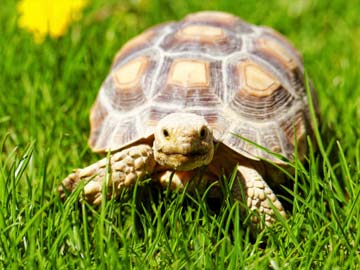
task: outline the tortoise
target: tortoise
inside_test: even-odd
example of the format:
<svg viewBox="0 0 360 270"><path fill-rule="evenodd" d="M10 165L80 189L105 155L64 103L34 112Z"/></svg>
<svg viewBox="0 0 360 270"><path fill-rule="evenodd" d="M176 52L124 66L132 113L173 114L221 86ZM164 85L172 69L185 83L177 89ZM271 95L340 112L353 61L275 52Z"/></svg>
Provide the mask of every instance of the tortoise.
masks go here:
<svg viewBox="0 0 360 270"><path fill-rule="evenodd" d="M285 160L293 160L296 151L299 159L303 160L308 150L307 137L313 138L313 128L311 123L305 84L303 63L300 55L282 35L270 28L252 25L231 14L214 11L204 11L187 15L182 21L165 23L150 28L124 45L116 55L109 74L103 83L90 113L91 130L88 144L93 151L103 153L111 151L111 155L85 168L76 170L63 180L59 188L62 198L67 191L72 192L79 183L84 181L84 199L96 205L102 202L102 190L106 182L109 195L118 196L121 192L150 175L156 183L176 189L195 189L217 182L222 175L230 175L236 167L237 179L231 187L234 198L243 201L250 210L255 210L268 226L274 222L279 214L285 217L286 213L282 204L273 191L279 184L285 182L284 177L275 165L287 168ZM106 180L107 163L110 169L110 179Z"/></svg>

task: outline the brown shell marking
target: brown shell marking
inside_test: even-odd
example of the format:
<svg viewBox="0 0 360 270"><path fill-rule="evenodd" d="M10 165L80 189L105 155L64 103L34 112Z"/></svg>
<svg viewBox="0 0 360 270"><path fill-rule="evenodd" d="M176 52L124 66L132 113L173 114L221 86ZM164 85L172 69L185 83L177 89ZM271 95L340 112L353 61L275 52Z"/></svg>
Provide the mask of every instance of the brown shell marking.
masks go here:
<svg viewBox="0 0 360 270"><path fill-rule="evenodd" d="M90 135L89 140L88 142L91 147L94 147L100 135L101 130L105 120L108 114L108 112L97 98L97 99L93 105L90 112Z"/></svg>
<svg viewBox="0 0 360 270"><path fill-rule="evenodd" d="M243 78L244 90L251 95L259 97L263 97L271 95L275 91L280 88L280 83L271 73L267 71L259 65L254 62L250 61L246 61L238 63L238 70L240 78Z"/></svg>
<svg viewBox="0 0 360 270"><path fill-rule="evenodd" d="M261 58L267 61L273 65L279 72L286 76L286 80L290 83L292 89L296 89L301 96L305 97L306 93L304 87L304 83L302 61L301 57L289 41L288 41L279 33L273 30L268 28L264 28L263 32L259 38L253 40L253 44L252 51Z"/></svg>
<svg viewBox="0 0 360 270"><path fill-rule="evenodd" d="M198 24L202 24L214 26L219 27L225 29L230 32L237 33L250 33L254 31L251 25L237 17L231 14L222 12L214 11L203 11L196 13L190 14L184 18L183 22L187 23Z"/></svg>
<svg viewBox="0 0 360 270"><path fill-rule="evenodd" d="M301 56L290 41L287 38L277 31L271 28L267 27L263 27L263 30L265 34L272 38L277 42L279 46L283 47L284 51L286 50L291 56L292 54L291 58L296 59L297 62L302 62L302 60Z"/></svg>
<svg viewBox="0 0 360 270"><path fill-rule="evenodd" d="M176 32L175 36L178 40L185 41L191 41L195 39L201 40L203 42L218 42L225 39L227 37L226 36L222 28L212 26L202 25L188 25Z"/></svg>
<svg viewBox="0 0 360 270"><path fill-rule="evenodd" d="M168 79L168 83L171 84L180 86L185 87L194 88L196 87L201 88L205 88L209 87L210 82L209 73L209 64L208 62L191 59L175 59L171 65Z"/></svg>
<svg viewBox="0 0 360 270"><path fill-rule="evenodd" d="M231 27L236 24L239 20L236 16L227 13L212 11L204 11L206 12L201 12L190 14L184 18L184 21L193 22L204 22L210 24L215 24L220 26L224 26Z"/></svg>
<svg viewBox="0 0 360 270"><path fill-rule="evenodd" d="M306 141L307 131L309 130L308 123L305 121L306 119L302 110L300 110L295 113L295 115L294 119L290 120L291 119L285 119L282 121L280 125L284 132L287 138L287 141L291 144L292 148L292 153L296 146L300 159L307 151L307 145Z"/></svg>
<svg viewBox="0 0 360 270"><path fill-rule="evenodd" d="M233 134L225 134L223 138L223 143L233 149L240 152L243 155L247 157L252 158L259 156L259 152L257 147L250 143L246 141L235 136L237 134L243 137L255 142L259 141L258 135L258 131L250 123L242 121L238 121L234 120L236 124L232 123L233 128L231 132Z"/></svg>
<svg viewBox="0 0 360 270"><path fill-rule="evenodd" d="M207 53L214 56L224 56L236 51L240 51L242 47L242 40L236 34L240 28L244 29L249 26L236 17L232 15L220 12L201 12L189 15L175 27L174 32L176 33L166 36L160 46L165 50L171 52L189 52L194 53L198 52Z"/></svg>
<svg viewBox="0 0 360 270"><path fill-rule="evenodd" d="M217 62L206 61L201 59L177 58L176 59L166 58L162 67L161 74L165 74L162 77L163 80L158 82L156 86L157 91L155 94L154 102L166 106L171 101L173 108L179 110L193 106L213 107L222 103L216 92L219 88L216 81L212 80L218 72Z"/></svg>
<svg viewBox="0 0 360 270"><path fill-rule="evenodd" d="M276 75L269 70L252 60L248 59L234 62L230 66L230 75L228 87L230 88L232 94L229 104L230 108L246 119L252 119L263 122L268 121L268 119L276 117L284 108L293 102L294 98L282 85Z"/></svg>
<svg viewBox="0 0 360 270"><path fill-rule="evenodd" d="M172 52L189 52L193 53L197 52L208 53L215 56L220 55L226 55L232 52L241 50L242 45L242 41L229 32L225 32L223 28L217 26L213 26L205 24L191 24L183 23L178 26L178 30L173 34L167 36L160 45L165 50Z"/></svg>
<svg viewBox="0 0 360 270"><path fill-rule="evenodd" d="M139 135L137 132L136 127L133 122L133 118L127 119L126 118L120 119L115 115L109 115L105 120L102 126L102 128L94 146L95 149L101 149L106 151L112 149L118 149L119 145L128 144L128 143L138 139Z"/></svg>
<svg viewBox="0 0 360 270"><path fill-rule="evenodd" d="M123 59L125 58L124 56L128 55L138 50L146 47L150 45L156 34L157 33L152 30L147 30L141 34L131 39L131 40L124 44L120 51L116 54L114 58L113 65L114 66L118 63Z"/></svg>
<svg viewBox="0 0 360 270"><path fill-rule="evenodd" d="M119 68L115 71L113 75L115 80L117 84L120 89L130 89L134 87L138 87L139 85L140 80L149 62L147 58L142 56L139 57L134 59Z"/></svg>
<svg viewBox="0 0 360 270"><path fill-rule="evenodd" d="M108 99L114 108L120 111L128 111L145 102L147 99L144 93L144 84L149 83L155 64L153 60L148 56L142 55L137 57L136 57L123 64L118 65L114 67L105 84L102 91L104 91L109 98Z"/></svg>
<svg viewBox="0 0 360 270"><path fill-rule="evenodd" d="M271 58L277 59L280 62L287 68L292 71L298 67L298 65L296 61L292 55L284 48L282 44L275 40L264 37L257 40L257 44L260 50L269 55L270 59Z"/></svg>

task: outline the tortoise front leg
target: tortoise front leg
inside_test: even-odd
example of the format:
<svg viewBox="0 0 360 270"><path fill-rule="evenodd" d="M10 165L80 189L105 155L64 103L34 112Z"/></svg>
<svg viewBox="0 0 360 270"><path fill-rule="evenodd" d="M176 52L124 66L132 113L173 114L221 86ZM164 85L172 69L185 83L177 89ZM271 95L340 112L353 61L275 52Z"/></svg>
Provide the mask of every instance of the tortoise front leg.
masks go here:
<svg viewBox="0 0 360 270"><path fill-rule="evenodd" d="M276 219L274 208L278 211L281 216L286 217L285 211L281 203L276 196L269 186L264 180L257 170L249 166L238 165L238 174L240 178L244 188L244 192L246 203L250 210L254 210L259 212L259 214L264 216L265 221L265 225L268 226L274 223ZM237 183L234 183L233 192L235 198L241 200L242 196L241 191ZM258 217L252 216L252 222L259 223Z"/></svg>
<svg viewBox="0 0 360 270"><path fill-rule="evenodd" d="M137 180L142 180L146 174L150 174L154 171L155 163L152 148L148 145L139 145L117 152L110 156L110 160L105 158L83 169L77 169L67 177L63 181L58 189L62 198L65 194L64 189L72 192L81 181L86 181L84 188L85 199L91 203L97 205L101 203L102 199L102 190L106 177L107 164L109 164L110 175L108 183L108 193L116 195L120 194L123 189L133 186Z"/></svg>

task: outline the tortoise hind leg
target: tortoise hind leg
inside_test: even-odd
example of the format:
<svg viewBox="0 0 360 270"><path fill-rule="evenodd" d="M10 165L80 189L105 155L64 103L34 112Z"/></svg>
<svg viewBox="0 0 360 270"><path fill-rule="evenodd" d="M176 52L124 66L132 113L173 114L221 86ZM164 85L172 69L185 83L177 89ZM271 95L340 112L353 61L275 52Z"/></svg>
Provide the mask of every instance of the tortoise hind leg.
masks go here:
<svg viewBox="0 0 360 270"><path fill-rule="evenodd" d="M62 183L58 189L62 198L65 196L65 190L73 191L79 183L83 181L87 182L84 187L85 200L96 205L100 204L102 200L102 190L107 174L107 164L109 164L110 174L108 185L108 193L116 195L120 194L123 189L133 186L137 180L142 180L146 174L150 174L154 171L155 163L152 150L149 145L138 145L113 154L110 158L111 159L105 158L83 169L77 169L62 181Z"/></svg>
<svg viewBox="0 0 360 270"><path fill-rule="evenodd" d="M248 208L252 211L254 210L259 212L259 214L264 216L265 224L266 226L270 226L272 224L276 221L276 216L274 210L275 207L281 216L286 217L285 211L281 203L278 199L275 194L271 189L257 170L249 166L238 165L238 174L240 178L244 188L245 198ZM233 193L236 199L240 199L241 201L242 196L241 191L236 183L234 183ZM259 219L255 216L252 216L252 222L259 223Z"/></svg>

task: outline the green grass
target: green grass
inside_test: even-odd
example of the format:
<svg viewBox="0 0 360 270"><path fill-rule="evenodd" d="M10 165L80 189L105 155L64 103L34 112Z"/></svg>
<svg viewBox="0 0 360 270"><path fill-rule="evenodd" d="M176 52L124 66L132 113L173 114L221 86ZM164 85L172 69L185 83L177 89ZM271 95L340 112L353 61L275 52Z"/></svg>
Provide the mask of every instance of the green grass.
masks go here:
<svg viewBox="0 0 360 270"><path fill-rule="evenodd" d="M34 43L31 35L17 27L16 1L2 1L0 12L0 159L0 267L6 269L255 269L355 269L360 267L360 184L360 78L359 74L360 58L360 6L350 1L283 1L189 1L95 1L86 9L83 19L72 25L66 36L57 40L47 39L40 46ZM288 37L303 54L306 69L317 90L322 118L317 138L320 144L319 151L309 153L309 167L295 161L294 187L288 190L288 198L294 206L289 211L289 217L254 237L239 215L239 206L225 201L216 212L204 202L201 194L192 196L150 189L146 185L137 187L134 192L125 192L120 200L107 202L98 208L76 203L79 192L72 195L65 203L61 202L55 190L60 181L75 167L82 167L97 160L99 156L91 153L86 144L88 133L88 111L109 68L114 54L126 40L153 24L168 20L180 19L187 13L203 9L215 9L229 11L252 23L268 25L277 29Z"/></svg>

